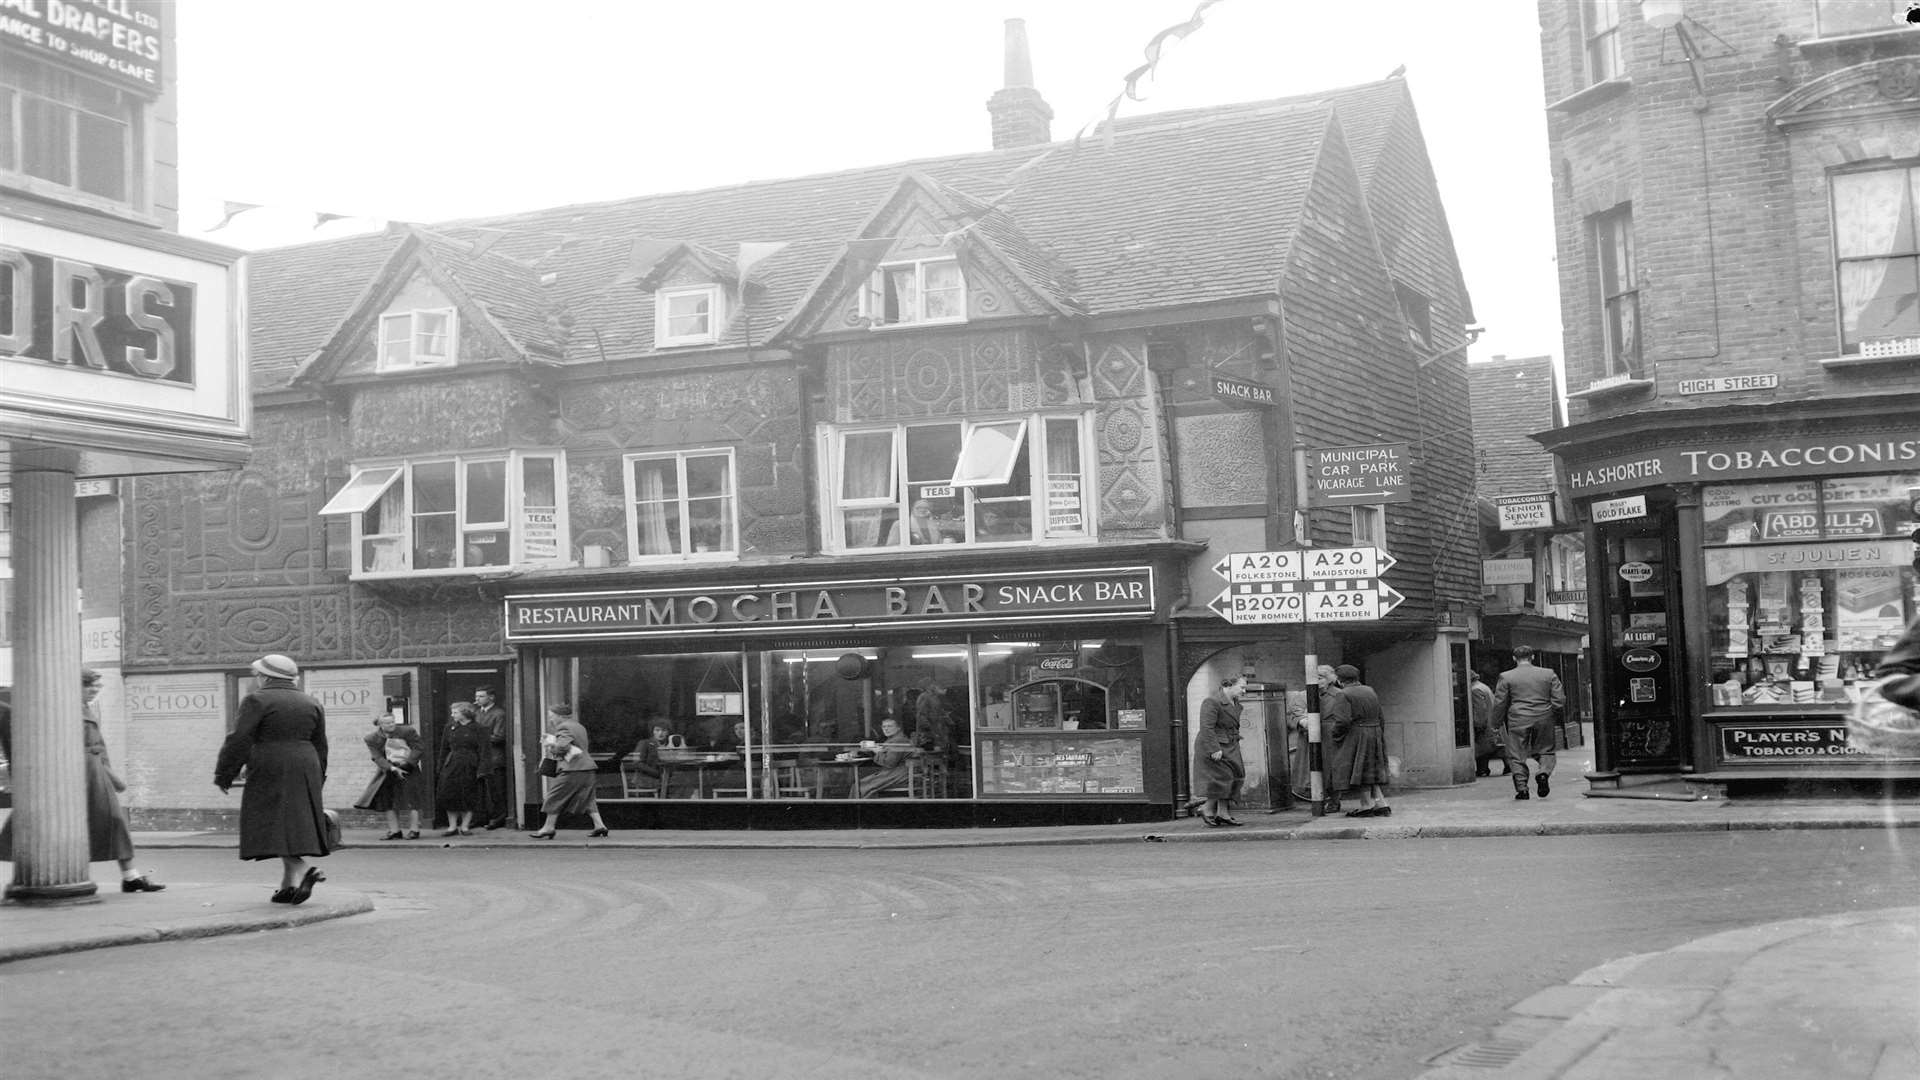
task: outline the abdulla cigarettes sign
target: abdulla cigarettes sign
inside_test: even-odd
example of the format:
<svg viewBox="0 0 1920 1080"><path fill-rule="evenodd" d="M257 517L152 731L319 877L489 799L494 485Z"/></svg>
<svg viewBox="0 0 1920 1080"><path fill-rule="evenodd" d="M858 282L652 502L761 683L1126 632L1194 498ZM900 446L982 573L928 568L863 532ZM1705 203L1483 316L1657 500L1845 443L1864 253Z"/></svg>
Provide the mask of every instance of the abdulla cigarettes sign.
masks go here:
<svg viewBox="0 0 1920 1080"><path fill-rule="evenodd" d="M839 630L922 625L977 625L1003 622L1074 621L1092 617L1144 617L1156 610L1151 567L1121 567L1040 574L997 574L788 583L717 589L673 589L544 594L506 597L504 622L507 641L665 637L771 630Z"/></svg>

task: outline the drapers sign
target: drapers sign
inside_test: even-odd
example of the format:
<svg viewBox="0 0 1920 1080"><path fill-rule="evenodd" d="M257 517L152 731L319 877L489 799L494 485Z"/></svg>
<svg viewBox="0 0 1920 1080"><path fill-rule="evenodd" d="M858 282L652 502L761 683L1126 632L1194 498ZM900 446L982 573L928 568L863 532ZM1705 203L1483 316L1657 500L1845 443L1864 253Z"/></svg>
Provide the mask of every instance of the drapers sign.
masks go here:
<svg viewBox="0 0 1920 1080"><path fill-rule="evenodd" d="M739 588L644 590L511 596L504 599L506 640L667 637L766 630L840 630L889 626L978 624L1014 621L1070 621L1095 616L1147 616L1155 610L1153 573L1150 567L1121 567L1048 573L902 578L759 585Z"/></svg>
<svg viewBox="0 0 1920 1080"><path fill-rule="evenodd" d="M0 41L17 46L39 58L156 95L162 87L164 5L156 0L0 0Z"/></svg>
<svg viewBox="0 0 1920 1080"><path fill-rule="evenodd" d="M1920 466L1920 428L1891 433L1846 437L1800 436L1691 447L1661 447L1633 454L1569 464L1569 485L1576 496L1678 483L1902 471Z"/></svg>

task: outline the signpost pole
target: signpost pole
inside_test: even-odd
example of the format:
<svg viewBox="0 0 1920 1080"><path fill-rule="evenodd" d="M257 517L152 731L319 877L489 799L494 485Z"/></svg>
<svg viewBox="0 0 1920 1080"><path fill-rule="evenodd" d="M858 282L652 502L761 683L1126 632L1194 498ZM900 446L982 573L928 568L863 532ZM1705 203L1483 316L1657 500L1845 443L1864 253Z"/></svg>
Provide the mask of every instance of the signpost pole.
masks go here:
<svg viewBox="0 0 1920 1080"><path fill-rule="evenodd" d="M1304 719L1309 739L1310 793L1310 813L1315 819L1325 815L1326 788L1320 718L1320 698L1317 671L1318 664L1314 625L1311 621L1304 624L1304 684L1307 697L1307 712ZM1303 550L1311 548L1312 540L1308 519L1309 494L1308 453L1305 447L1296 447L1294 476L1296 489L1294 532L1297 544Z"/></svg>

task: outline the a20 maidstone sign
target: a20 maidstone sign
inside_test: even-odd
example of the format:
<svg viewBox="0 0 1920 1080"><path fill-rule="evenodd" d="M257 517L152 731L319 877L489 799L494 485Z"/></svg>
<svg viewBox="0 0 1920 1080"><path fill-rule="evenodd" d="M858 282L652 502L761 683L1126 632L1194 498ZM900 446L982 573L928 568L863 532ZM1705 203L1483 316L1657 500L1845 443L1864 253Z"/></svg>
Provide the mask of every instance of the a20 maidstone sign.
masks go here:
<svg viewBox="0 0 1920 1080"><path fill-rule="evenodd" d="M1397 562L1385 551L1370 546L1345 548L1314 548L1284 551L1230 553L1211 568L1230 584L1208 606L1234 625L1281 623L1366 621L1381 619L1401 603L1405 597L1379 578Z"/></svg>

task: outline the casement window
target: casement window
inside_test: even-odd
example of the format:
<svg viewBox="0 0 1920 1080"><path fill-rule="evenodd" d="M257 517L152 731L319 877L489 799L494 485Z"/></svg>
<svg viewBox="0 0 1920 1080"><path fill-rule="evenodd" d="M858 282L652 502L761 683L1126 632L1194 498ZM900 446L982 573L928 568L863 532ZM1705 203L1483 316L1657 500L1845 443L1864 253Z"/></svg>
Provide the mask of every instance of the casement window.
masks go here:
<svg viewBox="0 0 1920 1080"><path fill-rule="evenodd" d="M732 449L706 449L664 454L630 455L625 460L628 545L632 562L687 561L737 558L738 552L736 474Z"/></svg>
<svg viewBox="0 0 1920 1080"><path fill-rule="evenodd" d="M1093 483L1088 418L1078 414L1038 414L981 421L935 422L822 429L821 458L828 504L823 514L829 547L836 551L874 551L929 544L992 545L1093 539Z"/></svg>
<svg viewBox="0 0 1920 1080"><path fill-rule="evenodd" d="M964 277L957 261L951 257L883 264L872 276L862 296L863 313L877 326L961 322L966 318L966 293Z"/></svg>
<svg viewBox="0 0 1920 1080"><path fill-rule="evenodd" d="M1582 30L1585 49L1585 72L1587 85L1593 85L1622 76L1625 72L1623 60L1621 33L1623 0L1582 0L1579 6L1582 16Z"/></svg>
<svg viewBox="0 0 1920 1080"><path fill-rule="evenodd" d="M391 313L381 316L377 370L388 371L449 364L454 360L456 316L453 308L443 308Z"/></svg>
<svg viewBox="0 0 1920 1080"><path fill-rule="evenodd" d="M1827 37L1900 30L1911 27L1906 12L1911 6L1911 0L1814 0L1818 37Z"/></svg>
<svg viewBox="0 0 1920 1080"><path fill-rule="evenodd" d="M1383 505L1357 504L1350 506L1352 543L1356 546L1372 546L1385 550L1387 546L1385 509Z"/></svg>
<svg viewBox="0 0 1920 1080"><path fill-rule="evenodd" d="M1604 333L1603 341L1605 374L1609 376L1623 375L1639 379L1642 371L1642 336L1640 331L1632 225L1631 206L1623 205L1593 218L1593 235L1598 254Z"/></svg>
<svg viewBox="0 0 1920 1080"><path fill-rule="evenodd" d="M135 208L144 104L137 95L7 50L0 57L0 175L17 179L29 188L56 188L79 196L81 201L122 209Z"/></svg>
<svg viewBox="0 0 1920 1080"><path fill-rule="evenodd" d="M564 459L560 453L516 452L420 460L360 467L320 511L321 515L342 515L352 522L353 577L363 577L440 572L467 572L561 561L565 550Z"/></svg>
<svg viewBox="0 0 1920 1080"><path fill-rule="evenodd" d="M1397 281L1393 284L1397 301L1407 327L1410 341L1419 349L1428 350L1433 348L1431 304L1427 296Z"/></svg>
<svg viewBox="0 0 1920 1080"><path fill-rule="evenodd" d="M703 285L692 287L662 289L655 296L655 344L662 347L716 342L725 320L723 309L724 297L718 285Z"/></svg>
<svg viewBox="0 0 1920 1080"><path fill-rule="evenodd" d="M1835 174L1831 177L1836 263L1836 282L1842 353L1872 356L1920 355L1920 212L1920 164L1892 168Z"/></svg>

